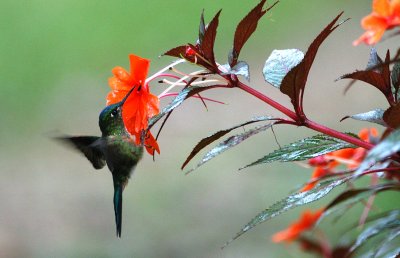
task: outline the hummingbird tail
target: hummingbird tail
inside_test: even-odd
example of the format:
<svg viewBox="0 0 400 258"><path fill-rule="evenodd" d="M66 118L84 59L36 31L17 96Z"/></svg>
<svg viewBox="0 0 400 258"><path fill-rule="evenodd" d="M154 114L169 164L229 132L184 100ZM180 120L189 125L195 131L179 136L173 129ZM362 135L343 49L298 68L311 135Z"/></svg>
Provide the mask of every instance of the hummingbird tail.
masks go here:
<svg viewBox="0 0 400 258"><path fill-rule="evenodd" d="M122 219L122 195L123 189L122 185L115 185L114 188L114 207L115 215L116 229L116 233L117 237L121 237Z"/></svg>

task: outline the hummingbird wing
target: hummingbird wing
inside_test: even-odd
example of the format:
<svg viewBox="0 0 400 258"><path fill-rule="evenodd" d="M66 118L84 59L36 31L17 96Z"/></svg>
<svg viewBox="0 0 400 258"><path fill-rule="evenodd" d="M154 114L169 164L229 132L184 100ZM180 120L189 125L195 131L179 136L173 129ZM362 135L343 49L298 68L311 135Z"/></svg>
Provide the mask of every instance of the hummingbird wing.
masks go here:
<svg viewBox="0 0 400 258"><path fill-rule="evenodd" d="M99 169L103 168L106 164L104 155L100 147L99 141L101 141L100 137L92 136L77 136L71 137L65 136L67 137L57 137L57 139L67 143L71 145L83 153L86 157L92 164L95 169Z"/></svg>

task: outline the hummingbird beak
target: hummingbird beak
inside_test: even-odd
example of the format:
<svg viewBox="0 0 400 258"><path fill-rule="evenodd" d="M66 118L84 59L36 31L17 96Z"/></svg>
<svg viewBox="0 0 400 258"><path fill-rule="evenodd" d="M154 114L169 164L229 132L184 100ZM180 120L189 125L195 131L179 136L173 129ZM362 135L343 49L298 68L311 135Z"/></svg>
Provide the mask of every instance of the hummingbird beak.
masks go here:
<svg viewBox="0 0 400 258"><path fill-rule="evenodd" d="M128 98L131 93L132 93L135 88L135 85L134 88L133 86L131 90L130 88L130 90L123 99L123 100L119 102L119 106L121 107L125 102Z"/></svg>

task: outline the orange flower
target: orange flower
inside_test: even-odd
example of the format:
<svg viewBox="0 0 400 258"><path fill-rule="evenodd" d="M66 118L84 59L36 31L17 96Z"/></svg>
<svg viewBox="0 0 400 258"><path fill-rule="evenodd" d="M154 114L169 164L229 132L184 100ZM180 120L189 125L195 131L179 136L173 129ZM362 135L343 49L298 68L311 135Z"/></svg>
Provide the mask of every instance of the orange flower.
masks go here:
<svg viewBox="0 0 400 258"><path fill-rule="evenodd" d="M273 242L284 242L282 241L290 242L297 239L303 232L308 230L312 228L314 225L319 219L323 213L325 209L319 209L314 213L308 210L303 213L298 221L293 223L286 229L275 234L274 234L272 238Z"/></svg>
<svg viewBox="0 0 400 258"><path fill-rule="evenodd" d="M150 131L147 131L147 135L145 137L144 141L144 145L146 149L149 154L153 155L156 150L157 153L161 153L160 152L159 146L156 140L153 135L152 135ZM138 137L136 137L136 141L138 141ZM139 142L140 143L135 143L137 144L141 143Z"/></svg>
<svg viewBox="0 0 400 258"><path fill-rule="evenodd" d="M400 25L400 0L374 0L372 6L372 13L362 19L361 24L364 29L367 30L360 38L353 42L353 45L357 45L363 42L368 45L376 44L381 38L386 30L388 30Z"/></svg>
<svg viewBox="0 0 400 258"><path fill-rule="evenodd" d="M115 67L111 72L115 75L109 79L109 84L112 90L107 96L107 106L121 101L133 87L134 88L123 105L122 110L122 117L126 128L129 133L134 136L136 144L140 144L142 132L148 128L148 119L158 114L159 112L159 101L158 97L150 93L148 85L145 81L150 65L150 61L132 54L129 55L130 63L130 74L123 67ZM159 154L159 148L157 143L153 136L149 131L144 138L144 144L147 150L152 155L155 149Z"/></svg>
<svg viewBox="0 0 400 258"><path fill-rule="evenodd" d="M315 168L311 177L311 180L314 180L320 177L322 177L330 173L334 173L334 168L342 164L347 165L348 169L354 169L358 167L365 157L367 153L366 149L359 147L361 148L348 148L339 150L320 156L313 158L308 161L308 164ZM378 131L374 128L369 129L365 128L360 131L358 136L363 140L367 142L371 142L371 137L378 137ZM300 191L302 192L311 190L315 186L317 182L316 181L306 184Z"/></svg>
<svg viewBox="0 0 400 258"><path fill-rule="evenodd" d="M311 177L311 180L316 179L330 173L330 171L329 169L324 167L319 166L315 168ZM315 181L313 182L311 182L305 185L300 191L303 192L311 190L315 186L317 182Z"/></svg>

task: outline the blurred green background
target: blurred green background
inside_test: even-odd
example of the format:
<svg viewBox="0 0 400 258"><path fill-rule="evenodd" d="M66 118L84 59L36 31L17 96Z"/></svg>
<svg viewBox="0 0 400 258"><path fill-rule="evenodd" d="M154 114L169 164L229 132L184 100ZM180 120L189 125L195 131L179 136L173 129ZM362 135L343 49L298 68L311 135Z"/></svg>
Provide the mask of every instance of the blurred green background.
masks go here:
<svg viewBox="0 0 400 258"><path fill-rule="evenodd" d="M198 100L189 100L172 115L160 137L161 154L154 162L148 155L142 160L124 193L123 230L121 240L115 237L114 215L112 205L112 180L108 170L95 171L83 156L51 140L49 136L59 133L75 135L99 135L98 116L105 104L105 97L109 90L107 80L114 66L129 67L128 54L133 53L152 60L151 74L174 60L167 57L158 58L164 51L183 43L196 40L199 17L203 7L207 21L222 7L216 46L218 61L223 63L230 48L235 26L258 1L182 1L114 1L40 0L20 1L2 0L0 4L0 90L1 119L0 124L0 257L303 257L296 247L272 244L270 240L272 234L286 227L304 208L294 210L257 227L221 251L220 246L234 235L251 218L309 178L312 171L293 164L273 164L251 168L238 172L237 168L257 159L277 147L271 132L263 133L219 157L188 176L184 176L179 167L197 141L215 131L232 126L256 115L280 115L259 101L237 90L215 90L204 95L229 103L227 105L209 104L207 112ZM344 97L343 92L346 81L332 82L341 75L365 67L369 51L367 46L354 47L350 44L362 33L359 20L370 12L370 1L282 0L260 23L257 31L242 52L241 58L250 64L253 87L290 106L288 99L262 80L262 65L273 49L298 48L305 51L312 40L341 10L345 11L344 17L352 18L331 35L322 46L311 71L306 93L306 112L315 120L343 131L357 131L369 124L350 121L337 124L342 116L385 106L385 100L371 87L358 83ZM278 140L283 144L315 133L305 129L284 126L275 128ZM382 43L378 50L382 54L386 48L396 48L393 38ZM389 205L394 199L389 195L380 202L382 206ZM165 86L153 84L151 90L159 94ZM341 233L336 225L332 240ZM320 207L327 199L309 207ZM359 218L355 211L350 218Z"/></svg>

